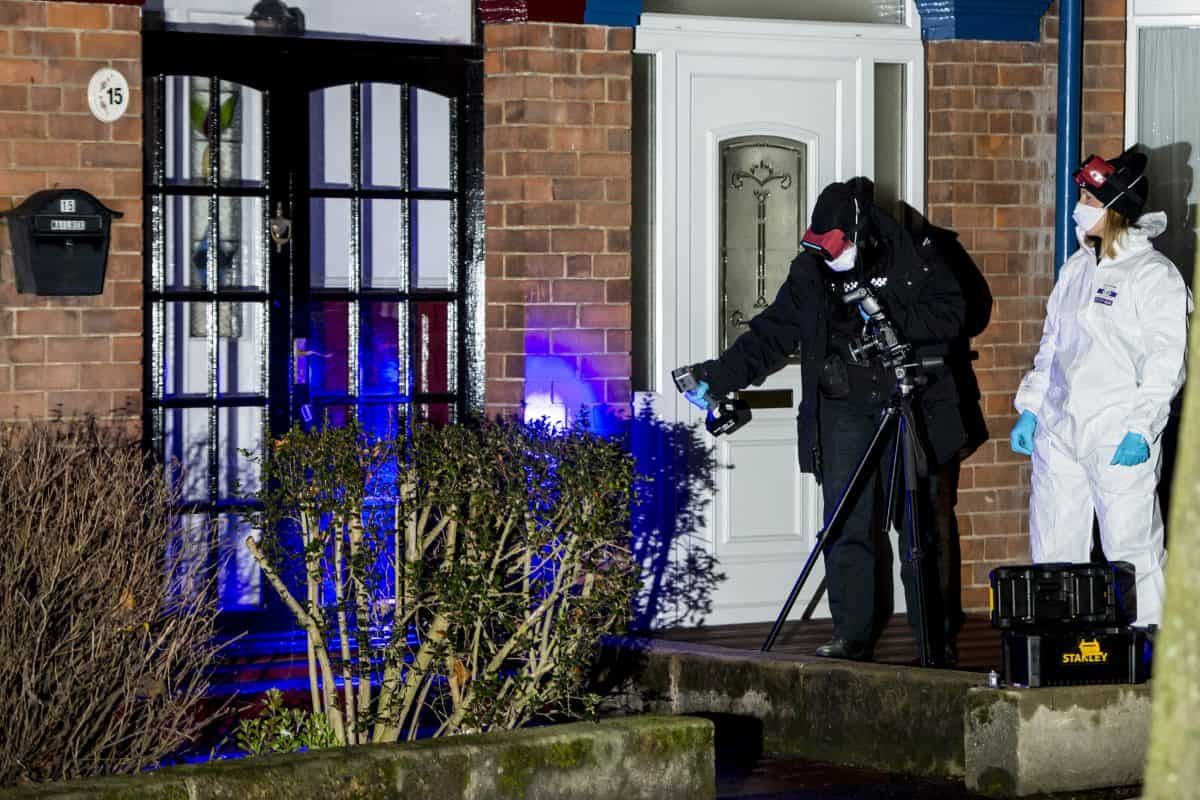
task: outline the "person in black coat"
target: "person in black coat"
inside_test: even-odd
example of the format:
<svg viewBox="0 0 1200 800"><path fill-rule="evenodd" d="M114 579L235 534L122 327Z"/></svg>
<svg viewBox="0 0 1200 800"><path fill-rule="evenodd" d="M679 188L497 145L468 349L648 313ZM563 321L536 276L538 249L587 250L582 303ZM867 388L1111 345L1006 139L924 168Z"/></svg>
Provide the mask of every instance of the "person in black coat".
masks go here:
<svg viewBox="0 0 1200 800"><path fill-rule="evenodd" d="M865 177L826 186L817 200L803 250L791 264L787 278L771 305L750 321L748 330L717 358L693 367L708 392L717 397L760 383L800 350L802 397L797 416L799 457L802 471L816 476L821 485L827 515L835 506L872 437L895 386L895 377L879 363L858 364L849 354L849 345L863 332L857 305L842 303L842 295L863 285L870 288L917 358L951 355L951 342L961 339L967 305L957 280L928 239L919 246L899 223L873 203L873 186ZM882 527L884 470L874 467L866 490L857 495L825 552L826 576L834 625L833 640L816 649L819 656L869 660L875 640L890 614L890 597L877 592L877 575L890 575L890 547ZM955 461L967 441L955 381L946 366L926 369L927 382L917 395L918 426L932 464L921 488L929 506L938 494L939 466ZM938 639L952 635L935 588L943 581L928 581L926 607L932 627L942 618ZM914 609L916 567L905 560L901 568L909 609ZM938 537L925 530L928 564L936 565ZM687 395L696 405L703 405L704 390ZM928 509L920 516L926 528L936 522ZM879 462L890 465L890 451Z"/></svg>

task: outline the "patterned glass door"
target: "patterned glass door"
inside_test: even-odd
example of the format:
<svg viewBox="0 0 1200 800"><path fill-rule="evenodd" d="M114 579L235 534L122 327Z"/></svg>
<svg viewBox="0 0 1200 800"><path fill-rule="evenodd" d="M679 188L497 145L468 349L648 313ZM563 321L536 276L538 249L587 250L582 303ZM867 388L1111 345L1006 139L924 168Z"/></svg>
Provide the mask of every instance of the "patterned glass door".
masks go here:
<svg viewBox="0 0 1200 800"><path fill-rule="evenodd" d="M181 489L188 559L212 577L226 617L275 628L275 594L266 591L243 541L255 533L243 519L258 486L257 457L269 437L278 437L292 425L339 424L356 417L368 430L391 431L415 418L449 423L482 406L480 295L482 209L480 60L473 48L225 36L174 31L145 34L146 115L146 438Z"/></svg>

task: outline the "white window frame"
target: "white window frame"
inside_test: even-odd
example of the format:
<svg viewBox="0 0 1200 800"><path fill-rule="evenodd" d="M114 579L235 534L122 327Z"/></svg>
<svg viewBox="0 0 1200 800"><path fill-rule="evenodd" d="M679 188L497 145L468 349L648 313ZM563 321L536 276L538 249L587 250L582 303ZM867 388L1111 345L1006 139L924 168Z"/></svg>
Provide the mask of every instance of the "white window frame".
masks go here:
<svg viewBox="0 0 1200 800"><path fill-rule="evenodd" d="M1139 42L1141 30L1145 28L1166 27L1200 27L1200 0L1127 0L1126 14L1127 18L1125 114L1125 147L1131 146L1138 141L1138 122Z"/></svg>

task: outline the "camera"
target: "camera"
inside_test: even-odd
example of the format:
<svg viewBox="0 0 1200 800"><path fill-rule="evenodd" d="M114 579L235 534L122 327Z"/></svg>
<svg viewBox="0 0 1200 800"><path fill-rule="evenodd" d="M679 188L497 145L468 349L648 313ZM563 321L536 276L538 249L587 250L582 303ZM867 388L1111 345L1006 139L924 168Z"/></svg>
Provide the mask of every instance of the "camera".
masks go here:
<svg viewBox="0 0 1200 800"><path fill-rule="evenodd" d="M743 400L718 397L709 391L704 395L710 406L705 423L706 428L711 435L716 436L733 433L752 420L752 413L748 404ZM695 364L678 368L672 371L672 378L678 391L685 394L697 389L701 382L696 373Z"/></svg>
<svg viewBox="0 0 1200 800"><path fill-rule="evenodd" d="M901 338L879 301L867 287L861 287L844 295L842 299L845 304L857 304L865 318L863 334L849 346L849 354L856 364L865 364L876 358L885 366L892 367L905 365L911 353L911 346Z"/></svg>

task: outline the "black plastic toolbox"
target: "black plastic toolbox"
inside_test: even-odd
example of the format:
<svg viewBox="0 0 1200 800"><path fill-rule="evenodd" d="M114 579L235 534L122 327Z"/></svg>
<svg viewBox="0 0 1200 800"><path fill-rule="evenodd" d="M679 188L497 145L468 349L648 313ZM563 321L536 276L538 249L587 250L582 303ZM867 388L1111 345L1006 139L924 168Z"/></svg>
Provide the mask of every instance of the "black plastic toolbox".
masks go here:
<svg viewBox="0 0 1200 800"><path fill-rule="evenodd" d="M1133 567L1124 561L1105 564L1087 563L1081 564L1051 563L997 567L990 572L991 625L1002 630L1037 632L1129 625L1136 620L1136 602Z"/></svg>
<svg viewBox="0 0 1200 800"><path fill-rule="evenodd" d="M1150 676L1152 649L1145 630L1126 627L1080 631L1064 631L1044 634L1013 631L1003 631L1002 638L1004 681L1011 685L1025 687L1040 687L1097 684L1133 684L1145 682Z"/></svg>

